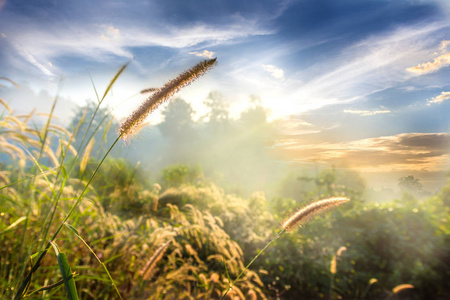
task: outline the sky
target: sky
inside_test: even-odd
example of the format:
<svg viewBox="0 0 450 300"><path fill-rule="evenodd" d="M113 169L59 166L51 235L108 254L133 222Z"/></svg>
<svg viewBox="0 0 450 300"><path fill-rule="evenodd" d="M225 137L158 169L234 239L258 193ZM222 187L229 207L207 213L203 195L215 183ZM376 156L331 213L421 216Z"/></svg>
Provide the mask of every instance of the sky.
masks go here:
<svg viewBox="0 0 450 300"><path fill-rule="evenodd" d="M48 1L0 0L0 76L13 80L21 86L20 90L5 80L1 81L0 96L18 112L29 112L32 107L47 111L55 95L60 98L57 111L63 121L69 119L74 107L95 99L92 81L99 92L103 91L111 78L124 63L131 62L117 82L106 102L118 118L123 118L144 100L138 93L142 89L161 86L180 72L207 58L217 57L218 65L197 82L180 92L179 96L189 102L200 115L205 111L203 101L212 90L224 95L234 117L251 104L252 99L258 98L269 111L269 118L279 134L274 147L281 160L294 164L310 163L352 168L363 173L373 185L379 188L395 186L400 176L415 175L430 192L438 189L445 181L445 172L450 169L449 151L450 147L450 1L444 0L247 0L189 0L155 1L150 0ZM161 120L157 113L150 121L154 124Z"/></svg>

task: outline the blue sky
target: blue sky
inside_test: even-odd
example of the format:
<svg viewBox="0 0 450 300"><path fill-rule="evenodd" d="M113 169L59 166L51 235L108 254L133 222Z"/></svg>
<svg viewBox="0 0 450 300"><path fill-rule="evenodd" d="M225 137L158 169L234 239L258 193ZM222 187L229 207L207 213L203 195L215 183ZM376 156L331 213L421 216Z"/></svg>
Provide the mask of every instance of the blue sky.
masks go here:
<svg viewBox="0 0 450 300"><path fill-rule="evenodd" d="M444 172L450 168L449 162L450 62L450 0L372 0L362 1L346 0L226 1L220 0L198 1L86 1L8 1L0 0L0 74L14 80L22 86L21 92L7 85L0 91L0 95L19 111L35 106L42 110L49 106L62 77L60 114L67 117L74 104L84 104L87 98L94 99L89 73L100 91L120 66L132 59L130 66L119 80L108 103L118 117L123 117L143 100L134 94L144 88L157 87L205 57L218 57L218 66L196 83L179 94L201 113L204 109L202 103L210 91L215 90L225 95L234 116L249 105L250 95L256 95L270 112L271 121L279 130L278 148L283 158L292 162L309 162L350 166L377 180L380 185L389 186L393 179L413 173L432 188L443 182ZM154 116L153 123L158 122L158 116Z"/></svg>

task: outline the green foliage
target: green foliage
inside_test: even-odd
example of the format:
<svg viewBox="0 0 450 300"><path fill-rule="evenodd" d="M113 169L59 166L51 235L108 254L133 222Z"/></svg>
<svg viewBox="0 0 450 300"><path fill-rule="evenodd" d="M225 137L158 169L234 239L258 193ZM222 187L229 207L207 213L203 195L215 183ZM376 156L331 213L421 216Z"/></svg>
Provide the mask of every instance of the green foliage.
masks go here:
<svg viewBox="0 0 450 300"><path fill-rule="evenodd" d="M195 184L195 181L202 180L203 176L202 171L201 173L200 168L196 167L192 168L188 166L184 165L173 165L175 166L168 167L162 170L162 183L164 187L178 187L183 184Z"/></svg>
<svg viewBox="0 0 450 300"><path fill-rule="evenodd" d="M279 277L277 284L281 291L285 285L291 288L285 292L286 297L293 298L304 296L313 297L327 294L329 289L329 263L336 250L342 245L348 248L338 260L337 271L334 277L335 294L345 298L355 299L363 296L371 278L377 278L378 282L369 291L369 297L383 298L383 289L390 289L401 283L409 283L415 286L415 290L410 292L421 298L435 298L449 292L449 286L445 269L448 268L448 252L450 245L447 237L450 227L448 223L448 209L443 209L442 197L436 196L427 200L419 201L398 201L394 203L357 203L318 218L297 231L292 232L280 240L263 257L267 260L259 262L259 267L267 269L269 274L261 278L267 284L273 281L275 274ZM280 209L284 212L288 208L280 206L284 199L278 199L274 204L274 210ZM296 203L285 201L292 205Z"/></svg>
<svg viewBox="0 0 450 300"><path fill-rule="evenodd" d="M48 254L41 262L24 294L30 298L55 299L67 297L64 287L75 282L68 265L76 274L77 293L80 299L117 299L117 291L126 299L217 299L228 286L227 270L231 278L236 278L243 269L278 232L281 223L293 211L314 200L334 196L345 196L352 199L351 204L313 219L299 230L293 229L269 247L236 284L227 299L281 298L286 299L335 297L378 299L388 297L387 290L406 282L415 286L408 293L414 299L444 298L449 295L450 229L449 213L450 185L445 186L441 192L427 199L417 199L410 195L396 201L381 203L364 201L364 182L357 174L337 169L323 169L315 176L292 173L287 175L280 185L279 196L268 199L263 192L254 192L246 197L228 192L204 176L200 168L177 164L163 169L159 183L152 183L146 170L123 159L111 157L106 160L75 209L69 224L65 223L58 236L58 246L66 252L59 262L67 276L61 282L58 261ZM45 232L54 233L67 215L99 163L99 159L94 151L90 156L84 171L80 171L80 158L71 146L73 135L49 123L44 129L33 128L28 122L4 113L0 118L1 153L9 158L0 171L0 289L2 299L11 299L25 276L42 252L48 238ZM265 112L256 104L240 118L245 127L259 134L258 141L265 145ZM211 122L225 131L231 130L223 107L210 100ZM330 273L330 262L341 245L348 249L336 259L336 273ZM243 143L259 160L258 147L253 147L255 141L250 137ZM159 248L167 243L167 247L154 261L150 261ZM244 164L247 156L235 156L237 163ZM61 167L61 161L70 156L69 160Z"/></svg>

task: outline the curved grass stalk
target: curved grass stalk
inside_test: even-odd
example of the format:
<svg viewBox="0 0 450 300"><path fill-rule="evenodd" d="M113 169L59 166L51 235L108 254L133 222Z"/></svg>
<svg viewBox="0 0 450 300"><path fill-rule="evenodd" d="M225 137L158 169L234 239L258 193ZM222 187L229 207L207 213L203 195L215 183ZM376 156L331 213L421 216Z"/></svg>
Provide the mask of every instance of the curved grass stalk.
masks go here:
<svg viewBox="0 0 450 300"><path fill-rule="evenodd" d="M282 229L270 242L266 244L266 245L250 262L238 276L229 286L229 287L222 296L220 300L225 299L225 298L229 291L231 291L236 282L238 281L247 270L253 263L268 247L285 233L288 231L286 229Z"/></svg>
<svg viewBox="0 0 450 300"><path fill-rule="evenodd" d="M122 297L116 285L107 268L105 264L106 263L103 263L97 255L84 239L80 236L78 230L77 230L71 225L67 223L63 224L71 230L71 231L75 233L75 234L84 244L94 256L96 259L100 264L106 273L111 283L120 299L122 300Z"/></svg>

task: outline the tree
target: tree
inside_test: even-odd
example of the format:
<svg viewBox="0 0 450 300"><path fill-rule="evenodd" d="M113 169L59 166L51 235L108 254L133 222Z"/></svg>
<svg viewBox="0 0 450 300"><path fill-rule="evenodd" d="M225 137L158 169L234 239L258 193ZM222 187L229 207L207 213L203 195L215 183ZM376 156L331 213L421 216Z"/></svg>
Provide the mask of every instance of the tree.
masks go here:
<svg viewBox="0 0 450 300"><path fill-rule="evenodd" d="M204 101L204 105L211 110L208 113L207 117L209 117L209 122L216 124L226 122L229 118L229 106L226 101L225 97L218 92L214 91L209 93L208 97Z"/></svg>
<svg viewBox="0 0 450 300"><path fill-rule="evenodd" d="M402 191L407 191L415 193L419 193L422 192L422 184L419 182L420 180L411 175L403 177L402 177L398 179L398 185Z"/></svg>
<svg viewBox="0 0 450 300"><path fill-rule="evenodd" d="M194 124L193 118L194 111L189 103L179 98L175 98L177 99L172 100L167 107L162 113L164 117L164 121L158 125L159 128L162 134L166 137L178 139L189 139L195 132L193 128Z"/></svg>

